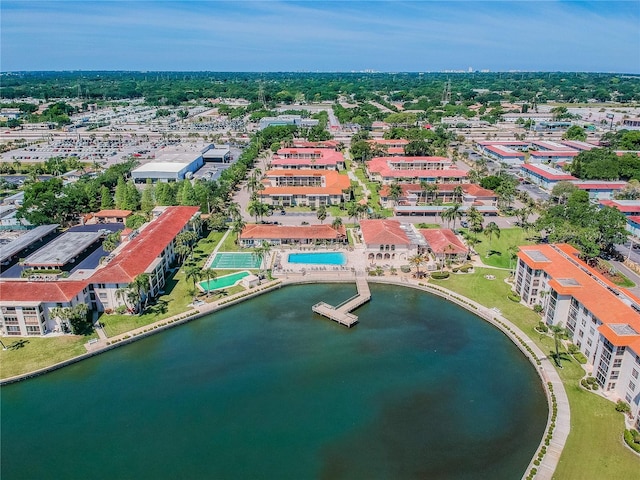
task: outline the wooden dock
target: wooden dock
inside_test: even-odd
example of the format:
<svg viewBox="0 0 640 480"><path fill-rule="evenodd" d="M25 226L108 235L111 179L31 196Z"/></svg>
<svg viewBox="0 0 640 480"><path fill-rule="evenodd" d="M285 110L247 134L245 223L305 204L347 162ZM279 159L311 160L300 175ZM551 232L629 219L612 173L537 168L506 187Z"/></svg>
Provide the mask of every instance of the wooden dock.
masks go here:
<svg viewBox="0 0 640 480"><path fill-rule="evenodd" d="M324 302L317 303L311 308L314 312L350 328L358 322L358 316L349 313L370 300L371 296L369 286L365 277L356 277L356 285L358 293L339 305L335 307Z"/></svg>

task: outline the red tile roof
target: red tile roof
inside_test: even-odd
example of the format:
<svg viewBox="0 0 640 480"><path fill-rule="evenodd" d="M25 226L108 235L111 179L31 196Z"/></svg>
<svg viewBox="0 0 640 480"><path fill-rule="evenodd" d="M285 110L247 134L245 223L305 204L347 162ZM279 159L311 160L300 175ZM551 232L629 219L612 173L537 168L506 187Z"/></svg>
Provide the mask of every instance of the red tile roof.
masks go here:
<svg viewBox="0 0 640 480"><path fill-rule="evenodd" d="M530 151L530 157L573 157L577 156L580 152L573 150L570 151L568 150L563 151L559 150L548 150L544 151Z"/></svg>
<svg viewBox="0 0 640 480"><path fill-rule="evenodd" d="M615 200L600 200L600 205L608 206L616 209L623 213L640 213L640 201L635 202L631 203L625 203L619 202Z"/></svg>
<svg viewBox="0 0 640 480"><path fill-rule="evenodd" d="M410 245L410 242L405 232L400 226L400 222L393 220L360 220L360 227L365 245L371 245L369 244L378 245L382 244L387 245Z"/></svg>
<svg viewBox="0 0 640 480"><path fill-rule="evenodd" d="M621 339L607 324L629 324L635 331L640 333L640 314L607 288L627 292L600 275L597 271L578 259L579 252L573 247L567 244L547 245L541 245L521 246L518 257L531 267L545 271L552 279L549 283L559 293L573 296L604 324L599 329L602 334L616 346L622 346ZM526 254L530 251L537 251L543 254L549 261L535 261ZM559 279L574 279L579 285L571 286L563 285ZM640 335L630 339L629 336L623 336L625 342L636 342L640 347Z"/></svg>
<svg viewBox="0 0 640 480"><path fill-rule="evenodd" d="M270 170L265 175L267 179L265 183L265 189L260 192L260 196L281 195L339 195L350 187L350 180L348 175L344 175L332 170ZM323 177L325 182L325 186L269 186L269 180L277 177Z"/></svg>
<svg viewBox="0 0 640 480"><path fill-rule="evenodd" d="M127 210L110 209L106 210L102 210L94 214L94 216L100 218L123 217L127 217L131 215L133 211Z"/></svg>
<svg viewBox="0 0 640 480"><path fill-rule="evenodd" d="M333 240L345 238L346 234L345 227L343 226L336 230L330 225L316 225L294 226L277 225L255 224L250 224L245 226L240 236L241 239L254 239L277 240L281 239L300 240L312 239L325 240Z"/></svg>
<svg viewBox="0 0 640 480"><path fill-rule="evenodd" d="M514 150L510 149L507 145L497 145L494 144L490 145L483 145L484 149L492 152L498 155L506 158L507 157L511 158L512 157L521 158L525 157L524 153Z"/></svg>
<svg viewBox="0 0 640 480"><path fill-rule="evenodd" d="M577 180L577 178L569 174L556 174L548 172L543 169L531 164L524 164L519 167L523 170L526 170L536 174L548 180L554 180L558 181L563 180Z"/></svg>
<svg viewBox="0 0 640 480"><path fill-rule="evenodd" d="M3 302L58 302L62 303L69 302L81 292L88 285L89 281L59 281L45 282L35 281L31 282L19 281L9 281L0 281L0 288L1 298Z"/></svg>
<svg viewBox="0 0 640 480"><path fill-rule="evenodd" d="M449 229L444 228L442 229L420 229L419 231L428 243L430 248L435 254L454 255L467 254L467 249L458 237Z"/></svg>
<svg viewBox="0 0 640 480"><path fill-rule="evenodd" d="M91 278L92 283L128 283L134 280L136 276L144 272L152 263L174 239L198 211L198 207L179 206L168 207L158 218L153 221L133 239L128 242L120 253L103 268L99 269Z"/></svg>
<svg viewBox="0 0 640 480"><path fill-rule="evenodd" d="M378 157L367 162L367 168L369 172L380 175L386 178L439 178L443 177L458 178L467 178L467 172L455 168L437 169L394 169L389 166L389 161L395 162L404 157Z"/></svg>
<svg viewBox="0 0 640 480"><path fill-rule="evenodd" d="M410 142L406 139L372 139L367 141L372 144L385 145L406 145Z"/></svg>
<svg viewBox="0 0 640 480"><path fill-rule="evenodd" d="M283 165L336 165L340 163L344 163L344 157L342 153L329 148L283 148L278 151L276 156L272 159L271 164L276 167ZM319 155L319 158L306 158L288 157L291 155Z"/></svg>

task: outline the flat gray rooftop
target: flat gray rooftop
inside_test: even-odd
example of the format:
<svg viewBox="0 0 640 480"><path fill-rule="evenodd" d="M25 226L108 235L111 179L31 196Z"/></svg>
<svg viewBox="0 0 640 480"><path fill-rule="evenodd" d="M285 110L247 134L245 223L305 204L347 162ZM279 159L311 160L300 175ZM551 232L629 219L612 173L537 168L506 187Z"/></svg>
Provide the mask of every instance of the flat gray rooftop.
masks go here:
<svg viewBox="0 0 640 480"><path fill-rule="evenodd" d="M67 232L62 235L35 252L24 260L24 264L28 266L62 266L68 263L101 237L101 232Z"/></svg>
<svg viewBox="0 0 640 480"><path fill-rule="evenodd" d="M550 260L541 252L537 250L524 250L525 255L526 255L536 262L550 262Z"/></svg>
<svg viewBox="0 0 640 480"><path fill-rule="evenodd" d="M24 234L8 243L0 247L0 263L4 262L31 245L54 231L58 228L59 224L51 224L49 225L42 225L28 231Z"/></svg>

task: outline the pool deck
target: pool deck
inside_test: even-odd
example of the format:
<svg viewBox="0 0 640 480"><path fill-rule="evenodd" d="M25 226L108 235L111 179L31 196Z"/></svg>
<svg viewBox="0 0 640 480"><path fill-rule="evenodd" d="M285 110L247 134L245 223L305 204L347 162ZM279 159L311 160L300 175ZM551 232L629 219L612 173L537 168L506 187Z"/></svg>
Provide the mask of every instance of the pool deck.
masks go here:
<svg viewBox="0 0 640 480"><path fill-rule="evenodd" d="M349 328L358 322L358 317L350 312L367 302L371 299L370 289L366 278L362 276L357 276L356 279L357 294L341 304L335 307L324 302L317 303L311 308L314 312L339 323Z"/></svg>

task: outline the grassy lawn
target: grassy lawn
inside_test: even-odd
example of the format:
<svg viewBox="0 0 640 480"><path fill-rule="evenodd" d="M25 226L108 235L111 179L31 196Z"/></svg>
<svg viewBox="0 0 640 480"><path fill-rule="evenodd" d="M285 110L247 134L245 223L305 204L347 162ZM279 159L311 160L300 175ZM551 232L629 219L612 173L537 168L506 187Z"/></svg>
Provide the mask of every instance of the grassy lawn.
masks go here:
<svg viewBox="0 0 640 480"><path fill-rule="evenodd" d="M483 263L487 265L502 268L510 268L515 264L511 260L507 249L512 246L527 245L535 243L534 236L534 232L531 231L527 233L521 228L505 228L500 231L500 238L493 234L491 241L483 232L477 236L480 241L474 248L479 255Z"/></svg>
<svg viewBox="0 0 640 480"><path fill-rule="evenodd" d="M241 250L239 246L236 242L237 237L232 231L226 238L222 245L220 246L219 251L224 252L235 252Z"/></svg>
<svg viewBox="0 0 640 480"><path fill-rule="evenodd" d="M561 363L562 367L559 371L569 398L571 413L571 431L554 477L560 479L634 478L640 470L640 460L623 446L621 440L624 427L623 416L615 411L614 404L582 389L579 385L579 381L584 375L584 370L569 354L561 355ZM490 269L477 268L475 273L466 275L452 275L449 279L439 281L430 279L429 283L442 286L468 297L488 307L497 307L510 320L520 328L545 352L554 352L553 339L534 330L541 317L531 310L506 298L511 288L503 281L509 273ZM496 280L488 280L484 278L485 273L495 275Z"/></svg>
<svg viewBox="0 0 640 480"><path fill-rule="evenodd" d="M123 315L113 314L109 315L105 314L101 315L100 320L105 325L104 330L107 336L111 337L174 315L187 310L187 305L192 302L193 298L189 291L193 288L193 283L185 281L184 273L181 269L172 277L168 277L165 286L165 294L159 297L156 304L148 307L146 312L141 315Z"/></svg>
<svg viewBox="0 0 640 480"><path fill-rule="evenodd" d="M442 228L443 227L439 224L435 223L419 223L415 224L415 227L419 229L429 229L434 228L434 229L438 228Z"/></svg>
<svg viewBox="0 0 640 480"><path fill-rule="evenodd" d="M33 371L68 359L86 353L84 345L89 339L97 337L95 334L91 336L65 336L45 338L36 337L30 338L3 338L3 343L8 347L6 351L0 350L0 378L5 378Z"/></svg>

